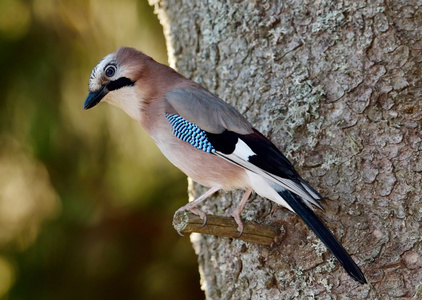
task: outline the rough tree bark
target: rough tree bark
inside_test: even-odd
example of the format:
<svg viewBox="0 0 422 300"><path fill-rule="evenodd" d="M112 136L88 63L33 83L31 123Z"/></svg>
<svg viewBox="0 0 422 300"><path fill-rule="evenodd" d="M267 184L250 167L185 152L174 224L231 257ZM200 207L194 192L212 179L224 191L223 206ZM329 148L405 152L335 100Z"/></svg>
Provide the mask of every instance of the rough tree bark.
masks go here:
<svg viewBox="0 0 422 300"><path fill-rule="evenodd" d="M332 1L295 1L150 0L159 16L167 37L171 62L184 75L200 83L244 113L256 128L272 139L292 161L302 175L326 198L325 211L318 213L361 267L370 284L361 285L352 280L299 218L267 200L255 197L249 201L243 214L243 218L284 229L284 235L280 242L268 247L237 240L209 235L193 235L192 240L198 256L202 287L208 299L284 299L317 297L321 299L388 299L399 297L418 299L422 296L421 189L422 171L422 63L422 1L412 0L390 1L358 1L354 0ZM219 193L201 207L208 213L220 214L233 208L240 200L240 192ZM203 192L203 188L196 186L196 192Z"/></svg>

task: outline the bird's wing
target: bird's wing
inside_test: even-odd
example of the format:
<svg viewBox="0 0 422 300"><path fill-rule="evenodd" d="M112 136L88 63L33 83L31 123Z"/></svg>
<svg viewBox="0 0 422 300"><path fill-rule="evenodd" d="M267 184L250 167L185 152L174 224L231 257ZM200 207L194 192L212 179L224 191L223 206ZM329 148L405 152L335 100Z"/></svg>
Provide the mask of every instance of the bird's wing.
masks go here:
<svg viewBox="0 0 422 300"><path fill-rule="evenodd" d="M174 109L166 115L173 128L173 133L181 139L204 151L214 154L237 165L257 174L278 185L274 188L285 202L287 207L297 213L322 241L338 260L349 274L360 283L367 283L364 275L350 256L330 231L319 219L311 208L311 204L321 207L317 201L322 198L314 189L301 178L287 158L269 140L256 130L236 111L230 106L208 92L200 90L193 92L180 89L167 93L168 102Z"/></svg>
<svg viewBox="0 0 422 300"><path fill-rule="evenodd" d="M260 133L238 112L228 104L204 89L200 89L195 87L195 89L176 89L169 91L166 95L166 99L175 113L166 115L173 127L173 132L176 136L202 150L219 156L241 167L260 175L303 198L306 203L311 203L321 208L317 201L322 198L313 188L302 179L288 159L283 155L281 151L264 136Z"/></svg>

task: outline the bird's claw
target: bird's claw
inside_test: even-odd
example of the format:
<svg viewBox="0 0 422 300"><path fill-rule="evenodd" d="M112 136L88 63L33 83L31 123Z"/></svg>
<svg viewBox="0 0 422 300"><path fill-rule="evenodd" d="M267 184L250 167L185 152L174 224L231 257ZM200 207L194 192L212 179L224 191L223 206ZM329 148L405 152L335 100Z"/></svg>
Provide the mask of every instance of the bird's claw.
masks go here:
<svg viewBox="0 0 422 300"><path fill-rule="evenodd" d="M185 212L190 212L194 214L199 216L203 221L203 223L201 226L201 228L205 226L207 222L207 218L205 213L201 210L195 207L190 207L192 208L186 207L185 206L180 208L175 212L175 215L180 212L187 211ZM178 230L179 235L183 236L183 234L181 234Z"/></svg>
<svg viewBox="0 0 422 300"><path fill-rule="evenodd" d="M240 214L235 211L231 213L226 214L229 215L227 216L233 217L236 222L238 226L237 229L239 233L235 237L235 238L239 238L243 233L244 227L243 223L240 217Z"/></svg>
<svg viewBox="0 0 422 300"><path fill-rule="evenodd" d="M201 210L197 208L193 208L189 211L191 212L196 215L198 215L203 221L203 225L202 223L201 228L205 226L207 222L207 218L205 213Z"/></svg>

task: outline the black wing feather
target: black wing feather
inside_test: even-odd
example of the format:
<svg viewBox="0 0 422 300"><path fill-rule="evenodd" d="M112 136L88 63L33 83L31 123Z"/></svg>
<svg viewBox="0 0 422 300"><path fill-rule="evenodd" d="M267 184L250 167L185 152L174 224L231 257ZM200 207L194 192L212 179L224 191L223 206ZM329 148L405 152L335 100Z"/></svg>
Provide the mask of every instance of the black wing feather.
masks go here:
<svg viewBox="0 0 422 300"><path fill-rule="evenodd" d="M250 157L249 161L255 165L268 172L283 178L290 179L297 182L301 178L291 163L284 155L275 145L259 132L254 128L254 133L246 135L242 135L240 138L247 144L256 155Z"/></svg>
<svg viewBox="0 0 422 300"><path fill-rule="evenodd" d="M216 134L207 132L206 133L208 140L213 146L216 150L224 154L230 154L234 152L236 145L237 141L238 143L239 134L236 133L231 131L226 130L221 133Z"/></svg>
<svg viewBox="0 0 422 300"><path fill-rule="evenodd" d="M243 135L231 131L225 130L224 132L216 134L206 132L208 139L216 150L225 154L230 154L234 152L237 143L239 139L243 140L251 149L256 155L248 157L249 162L262 169L268 172L281 177L289 179L296 180L300 177L289 160L288 160L276 146L255 129L253 134Z"/></svg>

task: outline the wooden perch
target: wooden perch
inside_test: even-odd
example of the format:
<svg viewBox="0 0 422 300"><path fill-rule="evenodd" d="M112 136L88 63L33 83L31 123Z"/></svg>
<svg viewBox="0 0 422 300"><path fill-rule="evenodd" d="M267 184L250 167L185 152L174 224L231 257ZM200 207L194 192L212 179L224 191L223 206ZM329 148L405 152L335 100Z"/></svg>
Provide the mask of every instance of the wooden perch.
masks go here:
<svg viewBox="0 0 422 300"><path fill-rule="evenodd" d="M225 217L221 216L207 215L207 221L205 226L203 226L203 220L198 216L192 213L183 211L175 214L173 220L173 227L181 234L194 232L238 239L263 245L271 245L275 240L278 235L278 231L270 226L257 224L258 223L244 221L244 230L242 235L238 236L239 233L237 229L238 225L232 217Z"/></svg>

